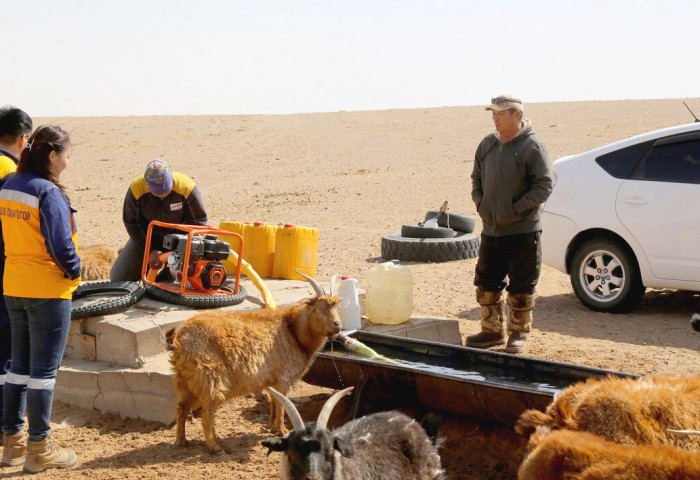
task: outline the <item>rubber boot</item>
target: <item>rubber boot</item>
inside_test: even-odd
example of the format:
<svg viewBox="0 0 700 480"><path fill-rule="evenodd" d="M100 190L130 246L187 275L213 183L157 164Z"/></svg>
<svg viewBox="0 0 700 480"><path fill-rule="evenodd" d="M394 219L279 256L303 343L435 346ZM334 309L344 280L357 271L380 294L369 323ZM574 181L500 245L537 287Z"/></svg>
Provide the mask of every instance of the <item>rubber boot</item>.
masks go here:
<svg viewBox="0 0 700 480"><path fill-rule="evenodd" d="M23 429L13 435L4 435L3 442L3 450L2 459L0 463L0 467L13 466L18 466L23 464L27 455L27 437L26 428L21 428Z"/></svg>
<svg viewBox="0 0 700 480"><path fill-rule="evenodd" d="M467 346L479 348L483 348L505 344L505 336L503 328L505 313L505 306L503 300L501 291L494 292L486 291L477 288L476 293L476 299L481 307L481 332L477 334L467 336L466 341Z"/></svg>
<svg viewBox="0 0 700 480"><path fill-rule="evenodd" d="M509 294L507 298L507 302L510 308L508 313L507 328L509 337L505 351L508 353L521 353L525 350L526 344L526 339L531 330L533 318L532 311L535 303L534 294Z"/></svg>
<svg viewBox="0 0 700 480"><path fill-rule="evenodd" d="M74 451L70 449L61 449L53 446L48 436L41 441L28 441L27 446L28 454L23 469L25 473L38 473L51 468L66 468L74 466L77 461L77 457Z"/></svg>

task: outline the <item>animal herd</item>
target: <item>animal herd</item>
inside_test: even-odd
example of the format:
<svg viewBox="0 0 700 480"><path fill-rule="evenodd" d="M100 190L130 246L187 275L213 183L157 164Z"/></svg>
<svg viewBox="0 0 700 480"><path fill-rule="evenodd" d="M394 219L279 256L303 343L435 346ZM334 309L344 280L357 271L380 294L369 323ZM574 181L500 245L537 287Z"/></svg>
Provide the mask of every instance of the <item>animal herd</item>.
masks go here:
<svg viewBox="0 0 700 480"><path fill-rule="evenodd" d="M283 436L262 441L270 452L280 452L280 476L284 479L318 480L335 479L446 479L438 453L441 441L413 419L397 411L378 413L358 418L334 430L326 429L333 408L352 388L337 392L328 399L315 422L304 423L294 404L285 396L292 384L303 376L326 341L340 332L339 298L331 292L328 296L315 279L307 278L317 295L291 306L245 312L208 311L194 316L166 335L177 395L176 428L176 445L186 445L185 426L189 414L200 412L206 445L211 453L225 452L215 435L214 419L217 408L230 398L266 390L270 398L270 427ZM559 393L545 411L529 410L522 413L515 426L516 432L528 438L527 453L518 471L518 480L598 480L618 478L643 480L700 479L700 377L651 376L639 379L612 377L578 382ZM700 330L700 314L694 314L691 323L694 329ZM294 428L290 433L284 425L285 410Z"/></svg>
<svg viewBox="0 0 700 480"><path fill-rule="evenodd" d="M378 413L356 419L333 431L326 428L331 412L342 396L348 394L352 388L344 389L330 397L315 422L304 423L294 405L285 395L291 385L303 375L326 340L340 332L339 297L327 294L315 280L308 278L317 296L295 305L274 310L266 309L250 312L206 312L195 316L167 334L178 399L177 412L176 445L185 445L185 422L191 411L200 410L206 445L213 454L224 452L215 435L214 420L215 409L231 397L266 390L271 394L271 428L284 435L262 442L271 451L280 452L280 476L284 479L318 480L333 479L445 479L438 451L441 442L435 435L432 439L420 424L398 411ZM562 391L545 411L532 410L524 411L515 426L516 432L529 438L527 454L518 472L519 480L587 479L632 478L642 480L700 478L700 436L693 434L700 429L700 377L649 377L640 379L611 377L577 383ZM287 412L293 426L291 433L284 427L283 410Z"/></svg>
<svg viewBox="0 0 700 480"><path fill-rule="evenodd" d="M521 415L515 426L516 432L529 437L529 452L519 470L519 480L548 480L552 479L593 480L624 478L641 480L700 479L700 377L684 377L652 376L640 379L609 377L602 380L591 379L573 385L561 392L544 412L529 409Z"/></svg>

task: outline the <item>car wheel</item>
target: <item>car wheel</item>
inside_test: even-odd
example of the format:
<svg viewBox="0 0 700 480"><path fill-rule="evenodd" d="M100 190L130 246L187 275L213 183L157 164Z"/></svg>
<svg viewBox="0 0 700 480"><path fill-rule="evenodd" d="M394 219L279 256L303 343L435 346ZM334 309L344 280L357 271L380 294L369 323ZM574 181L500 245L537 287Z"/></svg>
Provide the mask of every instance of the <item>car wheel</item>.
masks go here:
<svg viewBox="0 0 700 480"><path fill-rule="evenodd" d="M573 257L570 273L571 282L574 291L581 303L590 309L595 311L620 313L629 311L640 301L645 291L641 278L637 263L632 252L615 241L606 239L599 239L586 242L577 250Z"/></svg>

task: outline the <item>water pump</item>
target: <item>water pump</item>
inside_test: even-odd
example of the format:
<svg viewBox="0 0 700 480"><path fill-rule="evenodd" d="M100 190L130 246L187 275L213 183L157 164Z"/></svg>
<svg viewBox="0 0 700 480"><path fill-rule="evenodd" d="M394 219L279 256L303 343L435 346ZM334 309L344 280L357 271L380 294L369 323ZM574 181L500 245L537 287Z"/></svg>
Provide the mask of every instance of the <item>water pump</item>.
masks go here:
<svg viewBox="0 0 700 480"><path fill-rule="evenodd" d="M194 234L190 243L188 264L184 265L187 250L188 236L183 234L166 234L163 239L163 248L172 252L168 257L166 266L175 281L181 282L184 274L190 288L202 292L207 292L219 289L226 280L227 276L225 268L221 262L229 256L231 252L230 244L217 239L217 235L211 234Z"/></svg>

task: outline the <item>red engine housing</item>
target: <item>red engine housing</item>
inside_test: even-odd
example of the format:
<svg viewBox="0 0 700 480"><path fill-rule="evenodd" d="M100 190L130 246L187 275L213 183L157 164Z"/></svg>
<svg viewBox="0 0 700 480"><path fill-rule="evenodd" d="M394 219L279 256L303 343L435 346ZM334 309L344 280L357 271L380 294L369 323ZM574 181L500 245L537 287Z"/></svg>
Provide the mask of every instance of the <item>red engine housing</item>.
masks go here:
<svg viewBox="0 0 700 480"><path fill-rule="evenodd" d="M198 259L188 273L188 280L191 286L196 290L205 292L219 289L223 284L227 278L225 268L222 263L215 261Z"/></svg>

